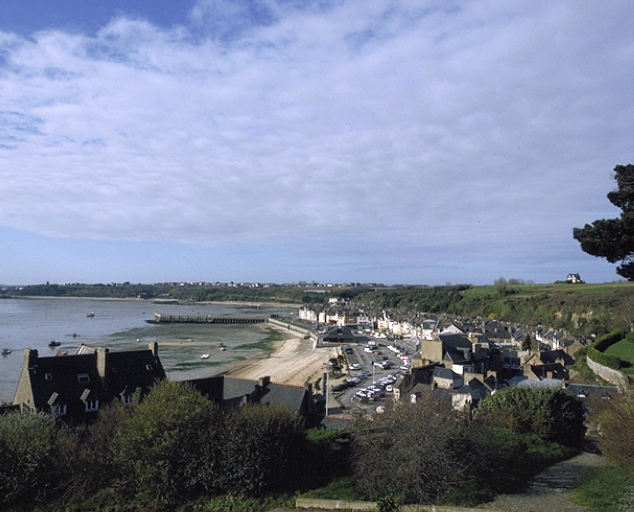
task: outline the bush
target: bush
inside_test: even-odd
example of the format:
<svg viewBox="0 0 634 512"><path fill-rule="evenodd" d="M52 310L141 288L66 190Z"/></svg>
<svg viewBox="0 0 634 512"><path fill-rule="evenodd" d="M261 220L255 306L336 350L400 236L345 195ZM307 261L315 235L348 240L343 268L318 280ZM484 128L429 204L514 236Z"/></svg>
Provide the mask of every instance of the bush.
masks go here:
<svg viewBox="0 0 634 512"><path fill-rule="evenodd" d="M0 417L0 504L8 505L16 503L27 504L47 501L60 495L68 486L71 464L75 456L76 443L73 435L67 427L58 424L50 414L34 413L10 413Z"/></svg>
<svg viewBox="0 0 634 512"><path fill-rule="evenodd" d="M474 488L475 475L485 467L489 459L486 453L478 449L482 446L474 442L471 431L467 427L464 413L455 411L450 406L435 402L431 397L417 404L399 404L390 415L384 415L371 420L359 420L354 431L353 468L357 492L367 500L376 500L385 496L386 489L395 496L402 496L405 503L442 503L448 501L450 497L463 495L465 490Z"/></svg>
<svg viewBox="0 0 634 512"><path fill-rule="evenodd" d="M598 418L599 428L599 445L602 452L609 460L627 467L634 472L634 397L630 391L625 397L614 399L611 407L605 410Z"/></svg>
<svg viewBox="0 0 634 512"><path fill-rule="evenodd" d="M560 389L535 388L527 387L509 387L495 393L480 403L475 414L483 421L487 421L519 433L534 434L547 441L555 442L564 446L575 448L580 448L583 444L585 433L585 410L582 402L575 397L569 395Z"/></svg>
<svg viewBox="0 0 634 512"><path fill-rule="evenodd" d="M222 448L218 454L221 471L217 478L222 491L236 495L257 496L270 492L282 492L286 490L294 490L301 480L302 472L301 462L305 442L304 425L302 419L285 407L272 405L268 406L249 405L225 415L220 443Z"/></svg>

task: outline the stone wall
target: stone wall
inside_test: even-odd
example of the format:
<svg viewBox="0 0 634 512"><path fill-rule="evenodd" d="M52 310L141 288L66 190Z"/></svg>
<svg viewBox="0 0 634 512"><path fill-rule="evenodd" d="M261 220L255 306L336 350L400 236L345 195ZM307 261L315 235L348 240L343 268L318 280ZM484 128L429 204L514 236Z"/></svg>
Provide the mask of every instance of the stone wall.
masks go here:
<svg viewBox="0 0 634 512"><path fill-rule="evenodd" d="M615 385L622 391L629 389L631 386L631 380L628 376L617 370L612 369L600 364L588 357L587 358L587 363L589 368L595 373L605 380Z"/></svg>
<svg viewBox="0 0 634 512"><path fill-rule="evenodd" d="M318 335L313 331L305 327L286 322L273 318L268 318L267 322L275 326L295 332L301 335L301 336L310 338L316 344L318 340Z"/></svg>
<svg viewBox="0 0 634 512"><path fill-rule="evenodd" d="M353 510L358 511L374 511L378 510L376 502L329 500L305 498L298 498L295 505L297 509ZM465 508L429 505L403 505L398 509L402 512L502 512L496 509L480 508Z"/></svg>

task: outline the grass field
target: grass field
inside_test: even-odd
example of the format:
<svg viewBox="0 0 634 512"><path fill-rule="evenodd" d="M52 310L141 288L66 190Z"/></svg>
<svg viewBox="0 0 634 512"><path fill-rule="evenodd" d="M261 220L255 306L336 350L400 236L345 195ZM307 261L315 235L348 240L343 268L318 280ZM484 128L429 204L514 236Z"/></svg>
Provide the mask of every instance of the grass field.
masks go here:
<svg viewBox="0 0 634 512"><path fill-rule="evenodd" d="M607 349L605 353L612 355L618 356L622 361L628 361L634 365L634 343L630 342L626 340L622 340L614 344Z"/></svg>
<svg viewBox="0 0 634 512"><path fill-rule="evenodd" d="M563 283L543 284L529 284L507 285L507 294L511 295L532 296L537 295L560 294L577 294L581 295L592 294L609 294L617 292L624 293L630 292L634 295L634 283L628 282L619 282L595 284L581 283L573 284ZM497 292L495 285L486 285L482 286L475 286L461 293L466 297L475 297L494 296Z"/></svg>

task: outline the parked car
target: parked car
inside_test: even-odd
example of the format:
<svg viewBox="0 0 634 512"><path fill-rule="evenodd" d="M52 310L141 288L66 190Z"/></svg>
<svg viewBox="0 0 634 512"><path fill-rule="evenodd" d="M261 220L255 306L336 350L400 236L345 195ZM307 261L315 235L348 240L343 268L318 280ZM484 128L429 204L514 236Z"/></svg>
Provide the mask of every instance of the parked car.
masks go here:
<svg viewBox="0 0 634 512"><path fill-rule="evenodd" d="M361 365L358 363L354 363L350 365L350 370L359 370L361 369Z"/></svg>
<svg viewBox="0 0 634 512"><path fill-rule="evenodd" d="M347 347L344 349L344 353L347 354L353 354L354 352L354 351L352 347Z"/></svg>

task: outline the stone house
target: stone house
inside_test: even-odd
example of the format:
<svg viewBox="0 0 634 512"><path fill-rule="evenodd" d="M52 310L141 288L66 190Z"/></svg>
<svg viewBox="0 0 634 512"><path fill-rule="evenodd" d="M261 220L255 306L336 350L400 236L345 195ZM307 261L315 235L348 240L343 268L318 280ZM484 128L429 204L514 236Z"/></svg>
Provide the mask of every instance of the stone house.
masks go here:
<svg viewBox="0 0 634 512"><path fill-rule="evenodd" d="M133 397L137 389L142 396L148 392L157 380L164 379L166 375L158 355L158 343L150 343L146 349L111 352L106 348L91 348L83 344L74 355L40 357L37 350L25 349L22 370L14 399L14 405L18 405L21 411L40 411L49 413L65 421L73 423L85 423L95 419L100 408L107 404L117 400L126 406L133 404Z"/></svg>

